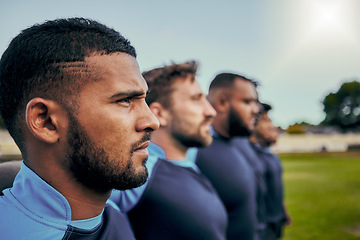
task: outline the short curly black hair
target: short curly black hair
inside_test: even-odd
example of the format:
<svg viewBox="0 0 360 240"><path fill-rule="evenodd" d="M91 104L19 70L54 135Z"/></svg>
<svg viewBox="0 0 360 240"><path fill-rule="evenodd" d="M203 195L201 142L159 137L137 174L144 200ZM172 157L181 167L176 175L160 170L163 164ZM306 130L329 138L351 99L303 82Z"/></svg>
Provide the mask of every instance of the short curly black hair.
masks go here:
<svg viewBox="0 0 360 240"><path fill-rule="evenodd" d="M40 97L53 100L68 107L76 98L77 93L84 84L90 81L96 81L96 77L92 76L84 61L86 57L96 54L108 54L120 52L136 57L136 51L129 41L118 32L96 21L82 18L70 18L66 19L58 19L35 25L24 30L12 40L0 60L0 114L9 132L21 150L23 146L23 140L20 128L25 121L25 113L26 105L33 97Z"/></svg>

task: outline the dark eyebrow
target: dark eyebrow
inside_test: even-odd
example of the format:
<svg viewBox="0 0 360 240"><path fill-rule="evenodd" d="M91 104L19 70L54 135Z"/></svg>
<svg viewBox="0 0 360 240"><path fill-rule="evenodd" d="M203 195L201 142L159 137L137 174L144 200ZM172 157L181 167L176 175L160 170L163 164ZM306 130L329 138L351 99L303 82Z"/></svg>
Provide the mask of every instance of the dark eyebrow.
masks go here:
<svg viewBox="0 0 360 240"><path fill-rule="evenodd" d="M141 91L130 91L126 92L121 92L113 95L109 98L127 97L132 97L130 98L139 97L144 95L146 96L149 92L148 90L147 92Z"/></svg>

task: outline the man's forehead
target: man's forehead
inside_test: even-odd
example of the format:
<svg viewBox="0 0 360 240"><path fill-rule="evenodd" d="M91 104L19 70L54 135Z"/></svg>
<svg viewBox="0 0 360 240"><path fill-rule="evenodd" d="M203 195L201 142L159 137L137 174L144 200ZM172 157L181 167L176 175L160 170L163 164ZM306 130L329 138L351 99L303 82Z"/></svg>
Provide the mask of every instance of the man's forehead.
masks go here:
<svg viewBox="0 0 360 240"><path fill-rule="evenodd" d="M234 88L238 89L249 90L254 90L256 89L253 83L247 80L245 80L241 78L236 78L232 87L234 90Z"/></svg>
<svg viewBox="0 0 360 240"><path fill-rule="evenodd" d="M231 92L237 95L238 96L242 96L246 98L257 98L257 92L255 87L254 84L248 81L244 80L237 80L239 81L235 81L234 85L231 89L227 89Z"/></svg>
<svg viewBox="0 0 360 240"><path fill-rule="evenodd" d="M172 87L173 87L173 92L176 92L180 94L190 95L199 94L203 93L202 88L201 90L199 83L194 79L192 79L189 77L185 79L179 79L175 81Z"/></svg>
<svg viewBox="0 0 360 240"><path fill-rule="evenodd" d="M105 80L106 84L115 91L119 91L120 89L125 92L132 91L142 91L146 93L148 91L148 87L146 82L142 76L139 69L138 64L135 58L127 54L123 53L116 53L108 55L97 55L91 56L86 58L84 63L87 67L87 72L89 72L94 81L103 86Z"/></svg>

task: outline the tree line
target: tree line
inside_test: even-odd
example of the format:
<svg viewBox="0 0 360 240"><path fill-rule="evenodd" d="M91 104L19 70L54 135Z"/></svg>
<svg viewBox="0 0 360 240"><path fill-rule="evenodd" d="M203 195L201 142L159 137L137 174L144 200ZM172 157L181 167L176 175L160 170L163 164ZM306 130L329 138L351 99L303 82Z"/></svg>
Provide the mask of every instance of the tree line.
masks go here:
<svg viewBox="0 0 360 240"><path fill-rule="evenodd" d="M323 110L325 114L324 120L318 125L314 125L306 122L296 123L289 126L285 131L292 134L302 134L307 132L307 129L314 129L314 127L331 127L335 129L340 132L360 132L360 83L356 80L352 80L354 81L343 82L339 89L335 92L330 93L322 100L323 106Z"/></svg>

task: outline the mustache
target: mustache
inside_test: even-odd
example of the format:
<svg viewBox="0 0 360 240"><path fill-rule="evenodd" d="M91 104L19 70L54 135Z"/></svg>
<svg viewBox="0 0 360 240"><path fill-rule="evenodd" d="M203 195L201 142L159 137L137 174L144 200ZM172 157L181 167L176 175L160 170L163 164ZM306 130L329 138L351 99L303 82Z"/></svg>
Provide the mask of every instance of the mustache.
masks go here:
<svg viewBox="0 0 360 240"><path fill-rule="evenodd" d="M212 116L206 116L204 120L203 119L202 124L208 124L208 123L212 124L214 119L214 117Z"/></svg>

